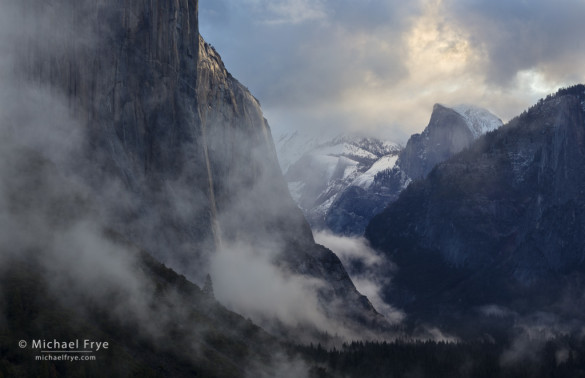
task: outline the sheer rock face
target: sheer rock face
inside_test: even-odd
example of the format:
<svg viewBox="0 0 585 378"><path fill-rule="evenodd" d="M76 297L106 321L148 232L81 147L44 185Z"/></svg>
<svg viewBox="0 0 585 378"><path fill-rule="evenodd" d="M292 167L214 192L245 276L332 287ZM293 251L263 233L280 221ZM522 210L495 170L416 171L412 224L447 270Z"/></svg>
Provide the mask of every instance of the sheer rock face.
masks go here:
<svg viewBox="0 0 585 378"><path fill-rule="evenodd" d="M200 38L200 50L198 98L206 148L222 237L228 241L235 238L242 239L250 235L253 239L281 237L287 242L297 242L303 247L310 247L313 243L312 234L304 218L292 200L281 174L269 126L262 113L259 102L251 95L247 89L231 76L224 66L218 53Z"/></svg>
<svg viewBox="0 0 585 378"><path fill-rule="evenodd" d="M208 240L212 214L208 181L200 178L208 176L204 157L205 148L197 94L197 70L199 50L199 37L196 1L83 1L61 0L48 3L26 0L23 19L35 22L29 40L19 48L17 62L24 62L20 68L25 76L65 98L77 119L86 131L86 145L82 148L91 164L80 166L92 185L103 197L103 206L111 216L111 225L147 247L166 263L174 256L185 257L196 249L207 250L213 246ZM187 208L190 204L197 209L176 211L178 207ZM181 189L188 187L189 193Z"/></svg>
<svg viewBox="0 0 585 378"><path fill-rule="evenodd" d="M27 73L40 82L58 88L67 95L80 119L88 121L94 146L106 143L116 157L112 163L128 177L140 171L174 178L179 174L189 156L185 146L197 138L201 131L189 126L198 125L197 104L194 94L197 83L196 73L199 39L197 20L197 3L193 1L142 1L98 2L63 0L41 5L31 11L48 23L56 25L56 31L50 35L32 34L31 54L27 56Z"/></svg>
<svg viewBox="0 0 585 378"><path fill-rule="evenodd" d="M397 164L404 171L406 175L412 179L420 179L425 177L432 169L437 164L447 159L471 144L474 140L474 136L471 131L464 118L454 110L438 104L434 106L429 124L422 134L414 134L408 141L407 145L401 153Z"/></svg>
<svg viewBox="0 0 585 378"><path fill-rule="evenodd" d="M223 243L245 242L255 248L274 248L274 259L283 270L324 280L326 284L320 295L323 303L348 303L345 310L329 307L332 314L338 311L349 317L381 321L368 300L358 293L337 257L330 251L315 244L309 227L302 214L291 199L279 169L270 131L257 100L227 72L217 52L202 40L198 31L197 0L101 1L58 0L45 5L33 0L23 0L24 18L43 20L22 46L16 47L20 72L30 81L47 87L57 95L65 98L76 119L85 127L84 158L74 163L94 189L109 220L108 226L149 251L157 258L188 277L203 281L211 253ZM49 28L56 27L49 33L43 32L43 22Z"/></svg>
<svg viewBox="0 0 585 378"><path fill-rule="evenodd" d="M523 314L539 310L566 315L583 305L581 296L572 297L583 280L585 269L585 186L585 174L582 168L585 163L585 86L576 86L548 98L513 120L506 126L480 139L468 149L436 167L424 181L413 184L381 214L374 218L365 232L372 245L386 252L398 266L397 276L387 291L388 299L404 305L419 316L455 319L459 316L478 316L480 307L495 304Z"/></svg>

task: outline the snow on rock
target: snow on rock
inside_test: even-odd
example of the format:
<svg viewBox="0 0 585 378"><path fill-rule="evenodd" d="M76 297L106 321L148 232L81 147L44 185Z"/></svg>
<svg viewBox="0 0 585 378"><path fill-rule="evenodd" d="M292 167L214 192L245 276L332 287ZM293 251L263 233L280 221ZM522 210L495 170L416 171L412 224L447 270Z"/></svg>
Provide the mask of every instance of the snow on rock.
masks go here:
<svg viewBox="0 0 585 378"><path fill-rule="evenodd" d="M420 140L426 147L409 155L401 145L390 141L353 135L327 135L317 130L303 135L296 133L286 135L278 139L276 145L281 166L293 197L314 229L337 227L335 232L360 234L361 223L396 197L412 180L407 168L416 165L416 160L427 161L427 154L435 156L445 140L432 138L428 127L420 134L416 134L412 138ZM460 115L475 139L485 133L502 126L502 121L487 110L469 105L460 105L449 109L449 113L456 118L461 127L465 127L454 112ZM350 230L344 225L349 222L355 220L360 224ZM463 128L467 141L471 142L469 135Z"/></svg>
<svg viewBox="0 0 585 378"><path fill-rule="evenodd" d="M503 125L503 122L497 116L485 109L471 105L462 104L451 108L454 110L464 118L475 139L488 132L496 129Z"/></svg>
<svg viewBox="0 0 585 378"><path fill-rule="evenodd" d="M319 153L335 156L350 156L355 158L376 159L377 157L376 155L356 145L345 142L340 144L326 145L318 149Z"/></svg>
<svg viewBox="0 0 585 378"><path fill-rule="evenodd" d="M291 134L280 139L277 143L278 152L282 169L288 182L291 194L310 222L314 226L322 223L326 214L339 195L352 185L358 185L365 188L372 185L376 173L393 167L402 148L398 143L372 138L366 138L354 136L337 136L324 140L314 135L310 137Z"/></svg>
<svg viewBox="0 0 585 378"><path fill-rule="evenodd" d="M284 133L274 136L277 153L282 172L285 174L292 165L304 156L308 154L318 154L338 157L343 156L356 160L372 162L382 156L399 152L401 148L399 144L389 141L384 141L374 138L367 138L350 135L351 136L335 134L331 131L318 130L311 133L300 133L298 132Z"/></svg>
<svg viewBox="0 0 585 378"><path fill-rule="evenodd" d="M383 171L392 169L395 165L398 159L398 155L388 155L384 156L378 160L365 172L359 176L353 181L352 185L358 186L364 189L368 189L374 181L376 174Z"/></svg>

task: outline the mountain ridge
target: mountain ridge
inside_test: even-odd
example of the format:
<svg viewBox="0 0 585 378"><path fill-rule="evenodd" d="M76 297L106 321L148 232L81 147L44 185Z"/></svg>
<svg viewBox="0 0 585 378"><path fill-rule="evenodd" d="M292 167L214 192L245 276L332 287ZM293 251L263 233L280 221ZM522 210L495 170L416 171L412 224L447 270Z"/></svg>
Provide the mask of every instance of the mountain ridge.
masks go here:
<svg viewBox="0 0 585 378"><path fill-rule="evenodd" d="M574 309L567 305L567 298L559 299L574 291L583 273L584 250L582 246L584 177L579 167L584 163L585 86L579 85L562 90L542 100L498 130L488 133L468 148L434 168L427 178L412 185L401 194L400 198L372 220L366 232L368 240L398 265L398 275L394 281L395 289L386 290L387 300L399 302L419 316L431 318L433 311L443 321L471 322L483 319L475 311L483 306L495 305L523 315L541 306L539 311L549 311L557 316L575 316L574 311L583 304L571 293ZM412 282L412 277L426 277L417 283Z"/></svg>
<svg viewBox="0 0 585 378"><path fill-rule="evenodd" d="M285 175L294 198L314 229L324 229L337 234L346 235L361 235L372 217L397 198L399 194L412 180L421 179L438 163L446 159L470 144L480 135L501 126L501 120L485 109L469 105L462 105L452 108L439 104L435 104L428 126L419 134L412 134L404 148L392 142L370 139L371 146L366 146L367 138L337 136L325 142L305 142L302 147L306 152L294 163L288 165ZM358 144L362 143L365 151L361 156L353 156L344 144L348 140L353 140ZM281 155L290 155L288 151L295 143L295 138L289 138L286 143L278 144ZM387 144L386 150L373 148L376 143L381 146ZM281 158L288 162L291 158L287 156Z"/></svg>

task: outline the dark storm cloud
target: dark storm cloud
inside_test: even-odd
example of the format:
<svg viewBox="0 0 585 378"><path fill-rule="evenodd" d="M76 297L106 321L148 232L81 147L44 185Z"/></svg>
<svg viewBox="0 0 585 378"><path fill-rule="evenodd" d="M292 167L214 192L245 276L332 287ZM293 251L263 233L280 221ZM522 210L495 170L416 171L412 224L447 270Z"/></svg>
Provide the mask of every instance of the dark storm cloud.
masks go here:
<svg viewBox="0 0 585 378"><path fill-rule="evenodd" d="M397 80L406 71L400 56L399 35L403 24L407 23L409 13L414 12L413 5L393 5L389 2L371 1L357 4L349 1L335 2L290 2L298 5L287 19L286 8L269 7L268 2L250 0L247 7L226 2L207 5L202 0L202 30L204 37L209 33L219 46L222 56L231 70L249 86L265 105L305 106L334 98L345 90L363 82L366 73L371 73L385 80ZM392 43L395 48L378 49L380 40ZM230 15L219 19L220 11ZM206 15L211 16L209 20L204 19ZM217 30L226 27L230 30Z"/></svg>
<svg viewBox="0 0 585 378"><path fill-rule="evenodd" d="M271 119L272 110L295 109L295 115L311 113L323 123L339 123L332 113L324 116L324 109L336 106L347 92L372 80L391 83L400 80L407 72L402 56L404 51L401 40L402 30L417 12L416 2L367 1L359 4L348 1L246 1L242 2L226 1L218 2L200 1L201 15L200 20L202 35L217 47L229 70L259 98L273 126L275 122ZM217 15L221 12L225 12L223 17Z"/></svg>
<svg viewBox="0 0 585 378"><path fill-rule="evenodd" d="M585 2L574 0L562 0L558 1L538 0L530 1L483 0L479 1L450 1L448 6L455 20L461 24L470 34L472 42L485 50L487 54L486 71L490 80L497 84L510 85L518 72L546 66L546 77L562 80L578 80L566 67L578 62L580 66L585 57L584 52L585 43L583 39L585 32L585 24L582 19L585 14Z"/></svg>
<svg viewBox="0 0 585 378"><path fill-rule="evenodd" d="M451 105L470 103L487 108L506 121L537 101L560 87L584 81L585 43L582 39L585 29L582 17L585 12L585 3L577 0L548 1L496 0L420 0L408 2L389 0L373 0L358 2L346 0L200 0L200 23L203 36L216 46L231 73L249 88L261 102L265 113L276 134L281 131L334 128L340 132L352 130L403 141L404 137L424 129L435 102Z"/></svg>
<svg viewBox="0 0 585 378"><path fill-rule="evenodd" d="M356 30L373 30L391 25L394 29L398 30L408 26L409 18L419 11L420 1L414 1L408 2L400 1L372 0L359 2L346 0L340 1L331 1L327 1L327 6L332 9L333 18L336 23L346 25L348 28Z"/></svg>

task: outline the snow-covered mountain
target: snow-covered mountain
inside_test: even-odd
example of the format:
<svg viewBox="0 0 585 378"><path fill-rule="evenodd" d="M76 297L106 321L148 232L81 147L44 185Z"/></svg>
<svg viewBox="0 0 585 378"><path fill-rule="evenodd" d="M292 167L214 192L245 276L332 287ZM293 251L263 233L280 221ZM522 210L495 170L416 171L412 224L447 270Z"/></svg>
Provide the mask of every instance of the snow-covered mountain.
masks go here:
<svg viewBox="0 0 585 378"><path fill-rule="evenodd" d="M339 136L325 141L314 139L308 142L303 140L297 133L285 139L286 143L278 145L281 158L281 167L286 168L285 175L292 196L302 210L314 229L326 228L325 218L331 206L336 200L348 187L355 186L367 188L372 184L377 173L386 169L390 169L397 160L402 147L396 143L372 138L365 138L353 136ZM287 159L293 155L286 148L294 145L302 145L306 151L295 161L289 164Z"/></svg>
<svg viewBox="0 0 585 378"><path fill-rule="evenodd" d="M503 121L487 110L473 105L461 104L451 108L454 110L464 118L475 139L484 134L490 131L492 131L502 126L502 122Z"/></svg>
<svg viewBox="0 0 585 378"><path fill-rule="evenodd" d="M585 286L585 172L582 168L585 164L585 85L575 85L548 96L498 130L483 137L463 152L440 164L426 178L409 187L405 193L370 222L365 235L372 245L396 263L397 268L390 285L386 287L384 297L389 303L402 309L419 322L441 324L447 332L453 330L468 337L496 327L508 327L516 313L526 317L543 314L555 324L583 326L585 303L583 294ZM485 308L504 309L495 323L493 315L486 315Z"/></svg>
<svg viewBox="0 0 585 378"><path fill-rule="evenodd" d="M332 135L302 133L298 131L274 136L279 162L282 172L286 173L291 165L298 161L304 154L335 137Z"/></svg>
<svg viewBox="0 0 585 378"><path fill-rule="evenodd" d="M339 136L327 139L322 134L318 137L295 133L279 138L277 144L279 159L292 196L304 213L313 229L327 229L339 234L352 235L362 234L371 218L396 199L412 180L424 178L435 165L447 159L471 144L478 137L501 126L502 121L487 110L471 105L460 105L450 108L436 103L428 125L421 134L412 135L404 148L396 143L373 138L363 138L352 136Z"/></svg>

